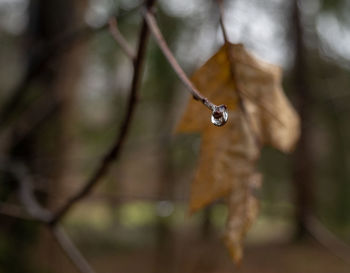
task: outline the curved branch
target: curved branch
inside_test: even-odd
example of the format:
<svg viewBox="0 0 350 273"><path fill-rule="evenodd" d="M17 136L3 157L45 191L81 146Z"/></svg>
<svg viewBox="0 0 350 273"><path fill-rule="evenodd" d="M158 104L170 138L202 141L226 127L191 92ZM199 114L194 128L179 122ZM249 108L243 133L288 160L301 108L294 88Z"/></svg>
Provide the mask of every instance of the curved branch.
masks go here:
<svg viewBox="0 0 350 273"><path fill-rule="evenodd" d="M225 44L228 43L229 43L228 38L227 31L225 25L223 21L223 5L222 0L216 0L219 10L219 14L220 14L219 18L221 29L222 31Z"/></svg>
<svg viewBox="0 0 350 273"><path fill-rule="evenodd" d="M114 144L104 157L96 171L83 187L74 196L70 198L54 216L50 223L51 225L55 225L70 209L74 204L84 198L98 183L108 170L111 164L119 155L125 141L135 109L137 100L137 94L141 83L143 66L147 42L148 44L149 30L146 22L144 19L140 33L137 54L133 64L134 68L133 76L128 103L126 114L124 120L121 125L118 136ZM154 0L148 0L146 4L147 9L150 10L155 2Z"/></svg>
<svg viewBox="0 0 350 273"><path fill-rule="evenodd" d="M1 159L1 163L0 170L6 172L10 173L18 183L18 194L19 199L23 205L30 216L36 220L41 221L39 222L47 223L51 220L52 216L51 212L41 206L41 204L36 200L33 189L33 183L32 178L29 174L27 169L24 165L20 163L7 160Z"/></svg>
<svg viewBox="0 0 350 273"><path fill-rule="evenodd" d="M74 265L81 271L79 272L88 273L95 273L95 272L86 260L82 255L75 245L70 239L69 237L61 226L57 225L49 229L51 232L53 236L63 251Z"/></svg>
<svg viewBox="0 0 350 273"><path fill-rule="evenodd" d="M342 260L346 263L350 265L350 246L346 244L340 240L330 231L314 216L310 216L305 222L305 225L310 235L324 247L336 256Z"/></svg>
<svg viewBox="0 0 350 273"><path fill-rule="evenodd" d="M194 99L201 101L208 108L213 111L217 109L218 106L213 103L201 94L199 90L195 87L178 63L174 56L171 52L159 28L155 18L153 14L147 9L144 13L144 17L159 47L176 73L177 75L192 95Z"/></svg>
<svg viewBox="0 0 350 273"><path fill-rule="evenodd" d="M19 198L23 206L27 213L26 213L19 207L8 204L0 204L0 213L25 220L33 220L38 221L47 227L52 233L54 238L63 250L63 252L76 268L82 273L95 273L95 272L88 263L68 236L67 236L62 227L58 226L51 226L50 221L52 217L52 213L41 205L36 198L33 191L33 181L26 167L20 163L7 160L1 160L2 166L1 170L11 173L17 181L19 185Z"/></svg>
<svg viewBox="0 0 350 273"><path fill-rule="evenodd" d="M111 34L114 39L119 45L123 51L128 57L130 60L134 61L135 59L135 55L133 51L130 47L127 41L124 37L119 30L118 25L116 18L113 17L109 19L109 29Z"/></svg>

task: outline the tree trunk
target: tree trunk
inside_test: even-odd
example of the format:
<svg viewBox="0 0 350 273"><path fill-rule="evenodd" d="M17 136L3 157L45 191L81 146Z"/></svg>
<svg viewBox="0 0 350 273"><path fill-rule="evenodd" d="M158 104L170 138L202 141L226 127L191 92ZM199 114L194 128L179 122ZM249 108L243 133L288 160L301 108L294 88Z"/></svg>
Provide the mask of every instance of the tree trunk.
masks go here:
<svg viewBox="0 0 350 273"><path fill-rule="evenodd" d="M295 90L294 92L297 104L297 108L301 119L301 136L293 158L293 182L295 194L296 219L296 231L295 235L296 239L304 238L307 233L306 223L313 209L314 189L313 164L313 156L311 146L311 127L306 125L310 122L310 114L311 94L308 86L307 71L305 56L305 51L303 39L303 31L301 21L301 14L298 0L294 0L292 10L292 26L295 56L294 63L294 70L293 74Z"/></svg>
<svg viewBox="0 0 350 273"><path fill-rule="evenodd" d="M86 4L86 0L31 0L29 8L29 22L26 34L25 55L27 63L27 75L31 74L33 69L38 69L39 56L45 55L45 50L52 50L52 45L58 46L54 50L59 52L49 57L36 73L35 85L19 89L24 93L22 97L29 98L28 101L33 101L33 94L39 94L43 109L34 109L38 114L43 116L43 122L19 141L13 141L8 146L8 157L20 161L27 166L30 172L40 179L40 190L37 194L41 202L51 210L58 205L56 200L62 199L66 174L69 164L67 159L72 143L71 139L72 113L74 102L74 95L78 77L81 71L84 51L84 41L63 41L56 44L59 39L71 31L75 30L83 24L83 17ZM8 256L14 257L9 269L0 267L5 272L17 272L15 268L20 272L29 272L27 260L29 256L36 255L37 261L33 267L42 267L42 263L46 262L50 272L63 272L57 264L63 264L59 261L55 264L50 258L55 259L57 248L53 246L52 240L46 233L38 232L38 224L21 222L20 220L6 219L8 228L13 234L8 237L9 251ZM18 246L17 237L31 237L31 241ZM21 119L21 125L26 124L31 127L29 116L25 115ZM46 105L59 105L47 113ZM25 253L22 249L32 250ZM16 140L16 129L15 134L12 139ZM17 128L17 133L22 129ZM24 227L30 225L30 229ZM18 251L17 246L22 250ZM24 266L24 271L20 265Z"/></svg>

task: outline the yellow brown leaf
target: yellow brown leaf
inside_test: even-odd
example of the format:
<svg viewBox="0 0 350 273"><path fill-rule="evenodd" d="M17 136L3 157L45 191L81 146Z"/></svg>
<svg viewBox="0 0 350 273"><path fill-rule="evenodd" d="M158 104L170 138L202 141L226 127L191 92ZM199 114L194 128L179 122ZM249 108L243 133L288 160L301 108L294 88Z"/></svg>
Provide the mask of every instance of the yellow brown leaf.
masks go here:
<svg viewBox="0 0 350 273"><path fill-rule="evenodd" d="M284 152L288 152L292 150L299 136L299 118L283 92L281 85L281 71L278 67L261 62L247 52L243 45L226 43L221 49L200 68L196 71L191 79L193 83L208 99L216 104L224 104L228 107L229 119L226 125L222 127L215 127L210 122L210 116L207 109L194 100L190 100L183 116L177 127L177 132L191 133L196 132L200 133L202 138L198 167L192 184L189 209L191 214L223 196L227 198L229 211L224 239L234 261L239 262L242 257L242 242L247 231L256 217L258 210L258 202L254 195L254 191L259 187L261 178L255 169L255 163L258 158L263 144L270 145Z"/></svg>

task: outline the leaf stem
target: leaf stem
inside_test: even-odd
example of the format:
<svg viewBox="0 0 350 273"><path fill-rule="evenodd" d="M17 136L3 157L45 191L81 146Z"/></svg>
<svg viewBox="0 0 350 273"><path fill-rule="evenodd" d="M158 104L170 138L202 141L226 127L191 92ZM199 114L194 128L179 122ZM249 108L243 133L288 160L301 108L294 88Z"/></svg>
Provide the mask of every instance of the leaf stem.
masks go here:
<svg viewBox="0 0 350 273"><path fill-rule="evenodd" d="M227 44L229 43L228 38L227 31L225 25L223 21L223 13L224 15L223 9L223 5L222 0L216 0L218 6L219 12L219 18L221 29L222 31L225 44Z"/></svg>

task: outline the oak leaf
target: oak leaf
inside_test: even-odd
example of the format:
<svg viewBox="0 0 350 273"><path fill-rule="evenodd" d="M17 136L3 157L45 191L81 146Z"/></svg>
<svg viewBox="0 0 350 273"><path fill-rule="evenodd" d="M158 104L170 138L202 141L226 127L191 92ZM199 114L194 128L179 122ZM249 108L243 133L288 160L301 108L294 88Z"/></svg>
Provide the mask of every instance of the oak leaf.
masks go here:
<svg viewBox="0 0 350 273"><path fill-rule="evenodd" d="M198 165L192 185L189 209L192 213L223 197L227 199L229 210L224 240L229 249L233 260L238 263L242 257L242 242L247 231L255 219L258 212L258 201L254 195L261 183L261 175L255 170L255 164L263 145L270 145L284 152L289 152L293 150L300 133L298 116L286 97L281 86L281 70L276 66L262 62L254 57L246 51L243 45L226 43L220 50L195 72L191 80L201 93L215 104L225 104L229 112L229 119L226 125L222 127L215 127L210 123L207 109L195 100L190 100L183 116L178 125L177 132L191 133L200 132L202 139Z"/></svg>

